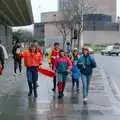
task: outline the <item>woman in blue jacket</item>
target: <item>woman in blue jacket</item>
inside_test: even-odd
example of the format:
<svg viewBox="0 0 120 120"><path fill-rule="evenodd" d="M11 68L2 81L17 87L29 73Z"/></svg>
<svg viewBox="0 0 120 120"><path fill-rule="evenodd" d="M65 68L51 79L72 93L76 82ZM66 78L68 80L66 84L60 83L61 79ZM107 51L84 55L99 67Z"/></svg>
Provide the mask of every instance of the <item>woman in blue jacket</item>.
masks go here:
<svg viewBox="0 0 120 120"><path fill-rule="evenodd" d="M92 78L93 68L97 67L96 66L96 63L94 58L91 56L90 57L89 50L88 48L83 48L83 54L79 59L77 65L80 70L81 74L81 78L83 86L83 102L86 103L87 103L88 97L89 88L91 79Z"/></svg>

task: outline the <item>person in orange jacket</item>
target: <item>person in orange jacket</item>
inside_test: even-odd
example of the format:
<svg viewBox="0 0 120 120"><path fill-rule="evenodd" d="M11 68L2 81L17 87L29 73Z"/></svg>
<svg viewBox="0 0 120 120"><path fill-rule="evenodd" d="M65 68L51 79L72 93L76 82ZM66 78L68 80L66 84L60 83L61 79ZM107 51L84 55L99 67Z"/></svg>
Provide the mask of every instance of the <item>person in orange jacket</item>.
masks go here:
<svg viewBox="0 0 120 120"><path fill-rule="evenodd" d="M56 58L59 58L59 51L60 53L59 43L57 42L54 43L54 48L51 53L50 57L50 61L49 62L50 66L52 69L53 71L54 67L54 66ZM54 91L55 93L56 89L56 75L53 79L53 87L52 91Z"/></svg>
<svg viewBox="0 0 120 120"><path fill-rule="evenodd" d="M27 78L29 89L28 97L29 96L31 96L33 91L34 91L34 97L36 98L38 96L37 91L37 87L38 73L38 68L42 63L42 57L40 53L41 52L38 52L37 46L35 44L31 44L28 50L22 53L22 57L24 58L24 63L26 67L27 73Z"/></svg>

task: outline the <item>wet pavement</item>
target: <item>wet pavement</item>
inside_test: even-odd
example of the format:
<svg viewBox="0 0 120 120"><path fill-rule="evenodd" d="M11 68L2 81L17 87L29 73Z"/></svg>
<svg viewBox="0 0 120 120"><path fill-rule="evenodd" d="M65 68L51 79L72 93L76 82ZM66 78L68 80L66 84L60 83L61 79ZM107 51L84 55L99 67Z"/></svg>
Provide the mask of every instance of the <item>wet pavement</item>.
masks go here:
<svg viewBox="0 0 120 120"><path fill-rule="evenodd" d="M37 99L33 97L28 97L27 95L28 91L26 78L24 74L16 76L16 77L13 76L13 72L12 61L10 60L7 64L6 68L5 75L0 78L0 120L102 120L107 120L107 119L111 120L115 119L116 120L120 120L120 112L117 113L117 115L115 114L116 112L112 103L110 99L111 96L109 96L108 89L110 92L110 87L105 78L100 67L99 67L95 70L93 79L90 88L89 100L87 105L83 105L82 98L82 89L78 94L76 91L72 92L71 87L72 89L71 80L67 80L67 86L66 86L64 98L60 100L57 99L57 93L54 93L51 91L52 87L52 80L49 78L42 75L39 75L39 84L38 93L39 95ZM25 69L24 72L25 73Z"/></svg>

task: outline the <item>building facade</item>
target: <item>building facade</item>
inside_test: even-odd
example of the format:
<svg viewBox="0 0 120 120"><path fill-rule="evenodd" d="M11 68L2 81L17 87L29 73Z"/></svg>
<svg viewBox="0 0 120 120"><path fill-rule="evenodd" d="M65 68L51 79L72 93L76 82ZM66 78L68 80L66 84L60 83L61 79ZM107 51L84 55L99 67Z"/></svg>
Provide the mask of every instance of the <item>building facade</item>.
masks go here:
<svg viewBox="0 0 120 120"><path fill-rule="evenodd" d="M113 21L117 20L116 19L116 11L117 7L116 9L117 4L116 0L88 0L88 5L89 5L95 8L95 11L93 11L97 14L111 15L109 16L111 16ZM73 0L59 0L58 3L58 9L61 10L65 8L70 7L71 1Z"/></svg>
<svg viewBox="0 0 120 120"><path fill-rule="evenodd" d="M44 38L44 24L40 23L35 23L34 26L34 39L39 40L43 40Z"/></svg>
<svg viewBox="0 0 120 120"><path fill-rule="evenodd" d="M97 21L95 24L93 20L91 24L91 21L87 22L86 27L85 25L83 37L85 45L86 44L97 45L111 44L115 43L119 41L120 35L119 29L120 27L118 23L112 23L111 20L107 19L109 18L109 16L102 16L103 18L105 17L106 19L106 20ZM62 21L63 16L62 16L61 12L50 12L46 13L43 13L42 16L42 22L44 25L44 38L46 45L46 46L51 45L55 42L57 41L61 43L62 45L63 41L63 38L59 30L58 24L61 19ZM69 42L70 38L70 34L67 35L67 39ZM95 18L94 17L93 15L91 19ZM90 21L90 18L89 19Z"/></svg>

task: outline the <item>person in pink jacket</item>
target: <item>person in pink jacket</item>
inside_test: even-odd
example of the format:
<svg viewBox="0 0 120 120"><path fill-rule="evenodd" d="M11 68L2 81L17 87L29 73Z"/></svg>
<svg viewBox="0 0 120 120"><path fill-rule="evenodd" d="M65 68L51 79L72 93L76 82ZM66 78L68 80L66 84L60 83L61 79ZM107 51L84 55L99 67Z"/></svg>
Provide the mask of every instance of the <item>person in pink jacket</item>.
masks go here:
<svg viewBox="0 0 120 120"><path fill-rule="evenodd" d="M60 50L60 54L59 59L58 57L55 61L54 70L56 71L58 83L57 85L58 87L58 95L59 93L58 98L62 98L64 96L63 92L64 94L65 85L69 71L70 72L72 68L72 63L69 58L65 56L65 54L64 50Z"/></svg>

